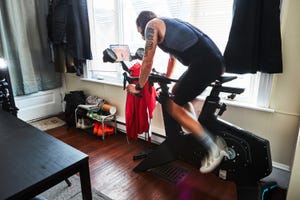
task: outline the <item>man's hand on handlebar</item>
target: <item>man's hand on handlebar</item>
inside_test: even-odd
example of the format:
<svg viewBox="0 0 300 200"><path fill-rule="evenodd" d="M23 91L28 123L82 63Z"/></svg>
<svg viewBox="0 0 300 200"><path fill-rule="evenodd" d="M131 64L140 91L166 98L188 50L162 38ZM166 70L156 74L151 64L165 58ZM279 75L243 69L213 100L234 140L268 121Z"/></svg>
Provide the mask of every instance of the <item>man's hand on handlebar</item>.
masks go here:
<svg viewBox="0 0 300 200"><path fill-rule="evenodd" d="M134 84L128 84L126 88L126 90L129 94L136 95L140 94L141 91L136 89L136 85Z"/></svg>

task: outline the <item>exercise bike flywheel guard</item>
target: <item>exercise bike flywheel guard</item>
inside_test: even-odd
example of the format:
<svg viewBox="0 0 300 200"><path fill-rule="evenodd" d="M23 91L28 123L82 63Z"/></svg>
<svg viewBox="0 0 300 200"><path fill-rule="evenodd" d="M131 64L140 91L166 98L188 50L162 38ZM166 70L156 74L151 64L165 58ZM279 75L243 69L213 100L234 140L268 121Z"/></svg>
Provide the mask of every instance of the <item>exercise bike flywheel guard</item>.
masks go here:
<svg viewBox="0 0 300 200"><path fill-rule="evenodd" d="M233 180L239 185L246 185L257 184L257 180L258 181L267 176L272 172L272 164L271 159L270 146L269 141L262 138L238 127L228 123L220 119L211 119L203 122L209 130L218 136L224 139L226 143L227 147L227 151L229 154L229 158L225 158L222 162L218 168L217 172L219 177L225 180Z"/></svg>

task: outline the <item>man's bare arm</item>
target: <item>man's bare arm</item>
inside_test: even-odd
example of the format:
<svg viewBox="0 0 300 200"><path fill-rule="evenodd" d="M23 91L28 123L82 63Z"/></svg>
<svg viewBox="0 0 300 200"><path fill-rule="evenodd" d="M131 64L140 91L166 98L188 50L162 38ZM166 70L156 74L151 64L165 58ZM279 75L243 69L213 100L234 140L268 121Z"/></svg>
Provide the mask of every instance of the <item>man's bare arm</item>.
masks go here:
<svg viewBox="0 0 300 200"><path fill-rule="evenodd" d="M166 73L166 77L169 78L171 77L174 71L175 63L176 65L176 59L172 56L170 54L170 57L168 61L168 64Z"/></svg>
<svg viewBox="0 0 300 200"><path fill-rule="evenodd" d="M151 22L147 25L146 29L145 34L146 45L145 43L145 52L142 63L140 75L139 80L139 84L142 88L143 87L148 79L149 74L151 73L153 62L154 57L157 45L158 33L157 28L156 30L155 22Z"/></svg>

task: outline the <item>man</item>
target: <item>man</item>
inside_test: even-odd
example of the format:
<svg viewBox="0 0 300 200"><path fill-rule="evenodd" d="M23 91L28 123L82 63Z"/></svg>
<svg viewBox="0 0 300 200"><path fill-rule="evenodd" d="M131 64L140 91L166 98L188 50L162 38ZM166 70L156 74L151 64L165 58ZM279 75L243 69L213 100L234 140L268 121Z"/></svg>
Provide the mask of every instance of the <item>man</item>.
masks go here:
<svg viewBox="0 0 300 200"><path fill-rule="evenodd" d="M136 22L138 33L139 31L146 42L139 80L137 84L128 84L127 91L132 94L138 94L142 89L145 84L152 69L153 61L157 46L165 52L170 54L166 72L166 77L170 77L173 72L176 60L180 61L184 65L188 67L186 71L181 77L173 89L174 99L167 100L166 105L167 112L184 128L196 136L204 147L208 150L207 156L202 160L201 165L200 172L205 173L213 171L220 163L226 154L224 150L220 150L207 131L190 113L184 106L189 102L202 93L205 88L222 74L224 70L224 64L222 55L217 47L209 37L190 24L177 19L165 18L160 18L154 13L150 11L142 11L137 18Z"/></svg>

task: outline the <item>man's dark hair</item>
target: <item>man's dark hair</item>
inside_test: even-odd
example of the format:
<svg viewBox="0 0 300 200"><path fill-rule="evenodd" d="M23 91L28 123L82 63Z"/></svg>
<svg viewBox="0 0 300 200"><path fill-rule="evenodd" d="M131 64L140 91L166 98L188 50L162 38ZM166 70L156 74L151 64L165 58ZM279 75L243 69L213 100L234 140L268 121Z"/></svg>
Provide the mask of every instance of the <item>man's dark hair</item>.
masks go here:
<svg viewBox="0 0 300 200"><path fill-rule="evenodd" d="M145 28L148 22L152 19L157 17L157 16L154 12L150 11L142 11L138 16L136 20L136 25L140 27L141 27L142 31L141 34L144 35Z"/></svg>

